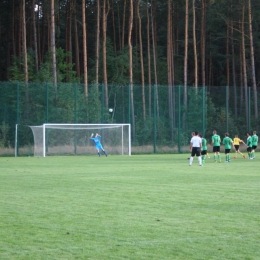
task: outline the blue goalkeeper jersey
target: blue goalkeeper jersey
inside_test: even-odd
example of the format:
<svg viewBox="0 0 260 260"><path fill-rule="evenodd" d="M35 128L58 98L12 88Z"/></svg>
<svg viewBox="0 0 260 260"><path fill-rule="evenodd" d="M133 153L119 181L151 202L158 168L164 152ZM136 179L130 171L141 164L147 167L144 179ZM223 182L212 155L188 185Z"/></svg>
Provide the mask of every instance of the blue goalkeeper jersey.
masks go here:
<svg viewBox="0 0 260 260"><path fill-rule="evenodd" d="M89 139L93 140L94 143L96 148L99 149L103 149L103 148L100 141L101 137L102 136L97 136L99 137L93 137Z"/></svg>

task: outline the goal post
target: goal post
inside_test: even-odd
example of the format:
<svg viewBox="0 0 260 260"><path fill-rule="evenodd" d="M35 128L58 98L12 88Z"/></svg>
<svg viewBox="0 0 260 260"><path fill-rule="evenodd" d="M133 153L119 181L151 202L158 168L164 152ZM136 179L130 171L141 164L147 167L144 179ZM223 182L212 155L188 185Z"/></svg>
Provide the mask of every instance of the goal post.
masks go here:
<svg viewBox="0 0 260 260"><path fill-rule="evenodd" d="M101 135L101 143L108 154L131 155L131 128L130 124L61 124L48 123L38 126L29 126L33 134L34 145L33 143L34 156L43 157L50 155L70 155L74 154L78 155L83 154L96 154L96 150L93 142L90 138L92 133ZM19 128L17 126L15 136L16 140L16 144L18 136L17 132ZM17 152L15 154L17 157Z"/></svg>

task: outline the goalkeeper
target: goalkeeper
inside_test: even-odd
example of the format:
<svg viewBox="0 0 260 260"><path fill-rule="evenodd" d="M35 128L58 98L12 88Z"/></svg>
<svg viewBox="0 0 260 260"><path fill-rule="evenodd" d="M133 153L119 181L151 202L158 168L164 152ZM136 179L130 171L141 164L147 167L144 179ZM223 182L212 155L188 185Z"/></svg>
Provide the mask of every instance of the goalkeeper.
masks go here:
<svg viewBox="0 0 260 260"><path fill-rule="evenodd" d="M90 139L93 140L93 141L95 145L95 147L99 156L101 155L100 152L101 150L107 157L107 154L102 145L100 141L101 137L97 132L94 138L94 134L92 132Z"/></svg>

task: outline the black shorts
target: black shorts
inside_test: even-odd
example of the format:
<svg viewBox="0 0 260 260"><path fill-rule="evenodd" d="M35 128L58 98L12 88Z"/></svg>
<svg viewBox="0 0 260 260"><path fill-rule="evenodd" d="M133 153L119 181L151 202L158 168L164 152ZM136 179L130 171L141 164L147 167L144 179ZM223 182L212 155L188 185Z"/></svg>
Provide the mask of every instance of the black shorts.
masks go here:
<svg viewBox="0 0 260 260"><path fill-rule="evenodd" d="M234 145L236 151L239 151L239 145Z"/></svg>
<svg viewBox="0 0 260 260"><path fill-rule="evenodd" d="M252 150L254 150L258 147L253 145L252 148Z"/></svg>
<svg viewBox="0 0 260 260"><path fill-rule="evenodd" d="M252 147L248 147L247 150L249 152L253 151L252 150Z"/></svg>
<svg viewBox="0 0 260 260"><path fill-rule="evenodd" d="M196 154L197 157L201 155L201 152L200 147L192 147L191 157L194 157Z"/></svg>
<svg viewBox="0 0 260 260"><path fill-rule="evenodd" d="M213 152L215 153L216 152L220 152L220 146L213 146Z"/></svg>
<svg viewBox="0 0 260 260"><path fill-rule="evenodd" d="M201 155L206 155L207 154L207 150L202 150L201 153Z"/></svg>
<svg viewBox="0 0 260 260"><path fill-rule="evenodd" d="M225 154L229 154L231 149L225 149Z"/></svg>

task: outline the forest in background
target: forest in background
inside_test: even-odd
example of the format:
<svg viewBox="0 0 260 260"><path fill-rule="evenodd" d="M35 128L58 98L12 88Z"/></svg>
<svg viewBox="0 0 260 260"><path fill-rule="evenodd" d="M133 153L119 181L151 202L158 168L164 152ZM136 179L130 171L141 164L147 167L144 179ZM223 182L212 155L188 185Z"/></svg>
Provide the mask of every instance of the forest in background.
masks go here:
<svg viewBox="0 0 260 260"><path fill-rule="evenodd" d="M244 122L243 129L248 129L253 118L254 127L258 128L258 114L260 44L259 38L260 26L260 2L256 0L119 0L1 0L0 5L0 81L25 82L24 101L30 103L29 83L34 82L39 83L52 82L58 94L58 83L80 83L84 85L84 90L81 94L89 103L89 86L102 84L104 88L104 106L108 108L113 91L112 85L130 87L131 122L135 131L136 113L141 114L144 124L152 115L153 111L152 103L153 87L156 87L155 97L157 104L155 113L160 117L159 90L161 85L169 87L164 97L167 104L165 115L169 123L170 136L174 135L177 123L174 118L176 113L176 86L183 85L182 104L182 122L186 122L189 104L188 87L206 86L208 99L214 100L215 113L224 109L223 102L219 96L217 89L227 88L227 101L231 107L230 117L237 118L239 123ZM137 97L140 101L139 111L134 111Z"/></svg>

